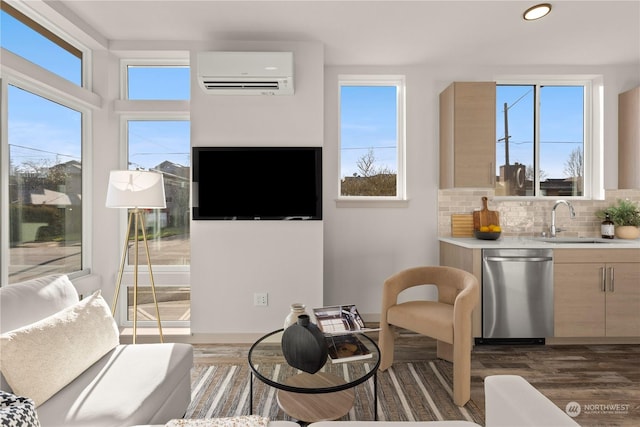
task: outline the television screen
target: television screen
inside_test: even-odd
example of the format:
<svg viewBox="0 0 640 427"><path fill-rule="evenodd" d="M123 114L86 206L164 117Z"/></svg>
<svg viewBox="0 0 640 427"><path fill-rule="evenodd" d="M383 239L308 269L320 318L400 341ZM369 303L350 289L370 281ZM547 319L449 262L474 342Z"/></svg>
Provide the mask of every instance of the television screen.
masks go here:
<svg viewBox="0 0 640 427"><path fill-rule="evenodd" d="M322 220L322 147L194 147L192 161L193 187L193 220Z"/></svg>

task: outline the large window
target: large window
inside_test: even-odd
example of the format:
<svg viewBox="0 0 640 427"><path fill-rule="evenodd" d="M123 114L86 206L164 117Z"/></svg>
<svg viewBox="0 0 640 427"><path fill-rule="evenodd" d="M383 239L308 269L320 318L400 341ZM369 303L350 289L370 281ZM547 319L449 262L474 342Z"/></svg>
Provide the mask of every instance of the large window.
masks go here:
<svg viewBox="0 0 640 427"><path fill-rule="evenodd" d="M164 177L166 209L149 209L144 216L151 262L153 268L161 320L165 326L183 326L190 320L190 289L188 281L188 270L190 263L190 125L187 113L180 108L180 102L190 99L190 75L187 60L123 60L123 78L122 97L132 103L146 101L140 105L152 106L146 111L135 108L139 113L127 115L122 121L125 128L127 155L127 168L160 172ZM146 320L150 327L156 321L150 287L142 285L139 289L138 318L144 326ZM133 319L133 289L129 283L126 295L127 314L123 320L125 324ZM134 263L135 255L133 242L129 244L126 260L130 269ZM161 112L154 110L153 101L162 102ZM143 249L139 246L139 259L147 259Z"/></svg>
<svg viewBox="0 0 640 427"><path fill-rule="evenodd" d="M1 171L0 208L2 215L0 270L2 283L13 283L49 274L69 274L83 270L88 262L88 247L83 227L87 224L83 194L85 190L83 176L87 172L84 155L85 139L90 113L86 103L69 95L63 95L56 78L40 81L42 68L79 85L83 82L83 52L38 16L29 16L2 1L0 16L0 44L3 49L17 55L24 64L21 73L14 72L10 65L3 64L3 77L0 84L5 109L2 113L0 129L4 129L1 144Z"/></svg>
<svg viewBox="0 0 640 427"><path fill-rule="evenodd" d="M166 120L129 120L127 124L128 132L128 161L129 169L152 170L163 174L167 208L150 210L145 216L145 221L148 231L149 247L153 265L190 265L189 227L190 221L189 199L190 201L190 121ZM129 264L133 264L133 257L130 253Z"/></svg>
<svg viewBox="0 0 640 427"><path fill-rule="evenodd" d="M9 236L10 240L9 283L54 273L67 273L82 270L82 113L9 84L8 90L9 200Z"/></svg>
<svg viewBox="0 0 640 427"><path fill-rule="evenodd" d="M590 181L591 170L589 166L591 158L590 121L590 84L586 82L549 82L498 84L496 89L497 109L496 188L496 196L542 196L563 197L572 196L581 197L586 195L585 190Z"/></svg>
<svg viewBox="0 0 640 427"><path fill-rule="evenodd" d="M340 115L340 167L339 198L350 198L404 199L404 78L396 76L341 76L339 83Z"/></svg>

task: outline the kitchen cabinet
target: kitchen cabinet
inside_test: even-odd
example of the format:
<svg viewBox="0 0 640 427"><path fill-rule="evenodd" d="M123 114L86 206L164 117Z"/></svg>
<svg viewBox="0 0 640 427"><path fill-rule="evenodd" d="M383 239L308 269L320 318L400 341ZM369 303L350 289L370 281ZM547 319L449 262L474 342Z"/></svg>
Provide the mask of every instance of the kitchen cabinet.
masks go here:
<svg viewBox="0 0 640 427"><path fill-rule="evenodd" d="M640 337L640 249L610 249L598 251L588 250L559 249L554 251L554 337Z"/></svg>
<svg viewBox="0 0 640 427"><path fill-rule="evenodd" d="M440 265L458 268L472 273L478 280L481 285L482 282L482 250L466 248L444 242L440 242ZM472 313L472 337L476 338L482 336L482 313L481 300Z"/></svg>
<svg viewBox="0 0 640 427"><path fill-rule="evenodd" d="M638 166L640 163L640 86L620 94L619 93L618 112L618 189L640 189L640 169Z"/></svg>
<svg viewBox="0 0 640 427"><path fill-rule="evenodd" d="M440 188L462 188L466 187L481 188L493 188L495 184L496 130L496 82L454 82L439 95L440 109L439 129L440 133Z"/></svg>

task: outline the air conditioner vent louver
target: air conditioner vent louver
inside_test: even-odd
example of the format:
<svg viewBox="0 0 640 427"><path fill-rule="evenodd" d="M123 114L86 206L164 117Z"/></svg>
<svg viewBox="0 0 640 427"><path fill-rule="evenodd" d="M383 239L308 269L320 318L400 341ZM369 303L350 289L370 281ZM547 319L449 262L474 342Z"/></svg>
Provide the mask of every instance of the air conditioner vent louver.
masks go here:
<svg viewBox="0 0 640 427"><path fill-rule="evenodd" d="M260 82L241 82L219 81L215 81L203 80L203 83L206 88L211 90L220 89L270 89L275 90L279 89L279 83L276 81L266 82L268 81Z"/></svg>
<svg viewBox="0 0 640 427"><path fill-rule="evenodd" d="M206 93L217 95L290 95L294 94L293 75L293 54L289 52L201 52L197 54L198 65L198 72L197 76L199 84Z"/></svg>

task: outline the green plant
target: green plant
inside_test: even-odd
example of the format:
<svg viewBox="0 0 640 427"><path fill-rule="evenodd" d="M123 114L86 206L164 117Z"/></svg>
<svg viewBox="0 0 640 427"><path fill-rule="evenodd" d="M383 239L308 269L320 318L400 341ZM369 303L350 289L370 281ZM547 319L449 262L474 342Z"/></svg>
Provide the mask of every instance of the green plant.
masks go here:
<svg viewBox="0 0 640 427"><path fill-rule="evenodd" d="M607 213L616 226L640 226L640 208L633 202L629 200L618 199L616 204L599 211L595 215L603 220L607 216Z"/></svg>

